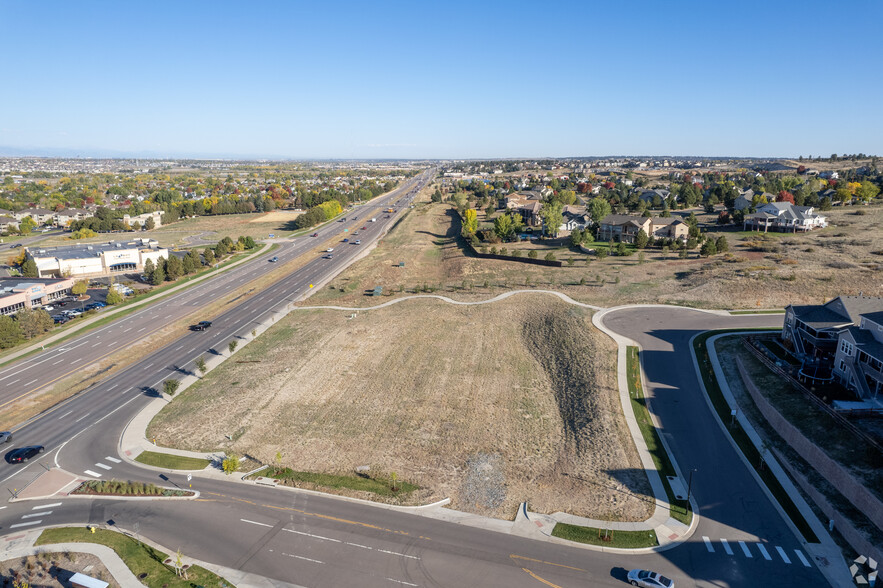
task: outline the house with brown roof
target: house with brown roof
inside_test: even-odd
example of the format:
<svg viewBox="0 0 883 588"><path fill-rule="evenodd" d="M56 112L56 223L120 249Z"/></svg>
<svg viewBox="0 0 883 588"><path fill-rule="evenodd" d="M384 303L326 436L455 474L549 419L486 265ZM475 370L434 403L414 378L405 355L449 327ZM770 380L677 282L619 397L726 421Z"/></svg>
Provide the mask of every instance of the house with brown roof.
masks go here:
<svg viewBox="0 0 883 588"><path fill-rule="evenodd" d="M611 214L602 219L599 227L598 236L598 241L608 241L628 243L634 243L635 239L642 229L649 236L652 231L652 223L651 218L628 215Z"/></svg>

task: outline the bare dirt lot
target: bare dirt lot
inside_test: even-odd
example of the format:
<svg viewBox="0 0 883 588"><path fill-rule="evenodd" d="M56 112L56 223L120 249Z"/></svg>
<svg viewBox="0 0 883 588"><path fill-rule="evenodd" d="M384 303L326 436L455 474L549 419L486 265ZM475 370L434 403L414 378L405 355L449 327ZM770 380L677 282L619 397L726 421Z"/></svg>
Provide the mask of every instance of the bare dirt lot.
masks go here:
<svg viewBox="0 0 883 588"><path fill-rule="evenodd" d="M649 486L624 424L614 380L614 343L592 328L589 313L543 295L526 295L491 305L460 308L434 300L413 300L348 319L349 312L309 310L296 311L175 400L153 422L148 431L160 443L198 450L220 449L253 456L272 464L277 451L282 453L282 464L303 471L349 473L362 464L422 487L407 500L415 504L451 496L453 508L512 519L519 503L526 500L537 511L563 510L590 517L640 521L650 515Z"/></svg>
<svg viewBox="0 0 883 588"><path fill-rule="evenodd" d="M365 296L365 291L383 285L384 294L393 296L431 289L460 300L480 300L510 289L523 288L559 289L577 300L602 306L632 303L666 303L709 308L782 308L788 304L816 304L841 294L883 296L883 205L836 208L826 213L832 226L804 234L740 232L736 227L719 228L713 224L714 215L698 214L713 236L726 235L729 245L729 253L701 259L695 251L686 259L652 248L628 257L608 257L601 261L590 255L554 248L559 260L574 259L574 264L558 268L471 257L457 239L458 225L448 204L423 202L407 214L371 255L355 264L310 299L308 303L329 302L366 306L377 301Z"/></svg>
<svg viewBox="0 0 883 588"><path fill-rule="evenodd" d="M115 588L119 586L96 555L81 553L67 552L65 553L42 553L37 556L28 556L0 562L0 585L5 586L14 586L13 582L19 582L19 585L28 585L35 588L68 588L72 586L70 579L73 574L79 572L109 583L110 588Z"/></svg>

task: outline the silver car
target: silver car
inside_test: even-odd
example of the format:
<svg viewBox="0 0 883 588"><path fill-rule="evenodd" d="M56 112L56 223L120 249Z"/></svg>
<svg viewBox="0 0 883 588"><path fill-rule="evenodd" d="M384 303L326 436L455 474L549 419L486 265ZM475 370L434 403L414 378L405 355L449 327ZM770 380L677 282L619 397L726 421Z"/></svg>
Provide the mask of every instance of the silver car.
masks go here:
<svg viewBox="0 0 883 588"><path fill-rule="evenodd" d="M638 586L644 588L674 588L674 582L670 579L655 572L639 569L633 569L628 574L628 581L634 586Z"/></svg>
<svg viewBox="0 0 883 588"><path fill-rule="evenodd" d="M0 432L0 444L10 443L13 439L12 432L8 431L2 431L4 432Z"/></svg>

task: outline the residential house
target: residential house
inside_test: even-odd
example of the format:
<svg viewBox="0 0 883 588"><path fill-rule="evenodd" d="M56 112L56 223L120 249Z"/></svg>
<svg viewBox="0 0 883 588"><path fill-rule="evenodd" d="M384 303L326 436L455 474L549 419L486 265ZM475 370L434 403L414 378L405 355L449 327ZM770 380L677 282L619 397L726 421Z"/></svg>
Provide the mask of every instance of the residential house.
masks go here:
<svg viewBox="0 0 883 588"><path fill-rule="evenodd" d="M735 199L734 204L734 210L746 210L751 208L754 204L754 199L755 193L752 189L748 189L743 192Z"/></svg>
<svg viewBox="0 0 883 588"><path fill-rule="evenodd" d="M639 194L639 198L643 201L650 203L653 203L654 198L659 197L663 203L668 199L671 193L667 190L663 189L653 189L649 190L644 190Z"/></svg>
<svg viewBox="0 0 883 588"><path fill-rule="evenodd" d="M668 238L683 241L687 241L689 234L689 225L680 218L676 217L653 217L651 220L651 233L647 234L657 239L662 238Z"/></svg>
<svg viewBox="0 0 883 588"><path fill-rule="evenodd" d="M815 213L813 206L797 206L788 202L771 202L759 207L755 213L746 216L743 224L745 230L762 230L766 232L771 229L775 231L788 232L807 231L817 228L823 228L827 226L826 218Z"/></svg>
<svg viewBox="0 0 883 588"><path fill-rule="evenodd" d="M141 214L133 217L127 214L123 215L123 222L130 226L136 222L143 226L145 225L148 219L152 218L154 223L154 228L158 228L162 226L162 211L154 211Z"/></svg>
<svg viewBox="0 0 883 588"><path fill-rule="evenodd" d="M629 243L633 243L637 235L642 230L649 236L652 231L652 220L648 217L643 217L628 215L611 214L603 218L601 221L597 237L599 241L608 241Z"/></svg>
<svg viewBox="0 0 883 588"><path fill-rule="evenodd" d="M861 399L874 398L883 390L883 298L859 296L840 296L823 305L787 305L782 335L782 339L788 343L799 356L812 358L823 364L831 365L833 375L845 386L854 390Z"/></svg>
<svg viewBox="0 0 883 588"><path fill-rule="evenodd" d="M84 209L69 208L71 209L64 209L55 213L54 222L57 226L64 227L68 226L71 222L93 217L94 215L91 211Z"/></svg>
<svg viewBox="0 0 883 588"><path fill-rule="evenodd" d="M19 227L19 222L15 218L5 217L0 217L0 232L7 232L11 229L17 230Z"/></svg>
<svg viewBox="0 0 883 588"><path fill-rule="evenodd" d="M590 226L592 222L590 216L587 214L585 206L581 206L565 205L562 212L563 222L559 228L559 234L562 232L571 232L576 229L584 229Z"/></svg>

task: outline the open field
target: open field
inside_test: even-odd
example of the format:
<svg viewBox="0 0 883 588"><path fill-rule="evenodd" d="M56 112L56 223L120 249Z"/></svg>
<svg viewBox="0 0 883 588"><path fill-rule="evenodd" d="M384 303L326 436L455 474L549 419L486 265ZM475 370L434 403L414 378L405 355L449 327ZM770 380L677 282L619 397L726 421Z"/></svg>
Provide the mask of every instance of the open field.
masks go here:
<svg viewBox="0 0 883 588"><path fill-rule="evenodd" d="M727 235L730 253L702 259L694 251L688 259L680 259L673 252L664 257L660 249L645 250L643 264L638 253L628 257L608 257L602 260L564 248L522 244L518 247L537 247L540 259L551 249L559 260L575 259L575 264L557 268L472 257L459 245L459 223L448 204L421 202L400 222L369 256L357 262L309 300L307 304L328 303L368 306L377 302L365 296L365 291L383 285L385 295L432 289L461 300L479 300L513 288L533 287L558 289L578 300L602 306L630 303L665 303L701 307L750 309L783 307L789 303L818 303L841 294L883 295L883 281L879 278L883 263L883 206L838 208L827 213L833 226L805 234L755 234L710 226L711 235ZM712 215L699 215L701 222L711 222Z"/></svg>
<svg viewBox="0 0 883 588"><path fill-rule="evenodd" d="M453 508L512 519L520 501L529 501L532 510L546 512L561 510L590 517L640 521L650 515L649 486L623 420L614 379L614 344L592 328L588 313L546 296L529 294L490 305L459 308L434 300L415 300L348 319L348 312L309 310L294 312L174 400L148 427L158 444L200 450L216 449L250 455L272 464L281 452L281 466L303 471L351 474L357 466L370 465L372 475L392 475L421 487L408 495L407 503L420 503L451 496Z"/></svg>

